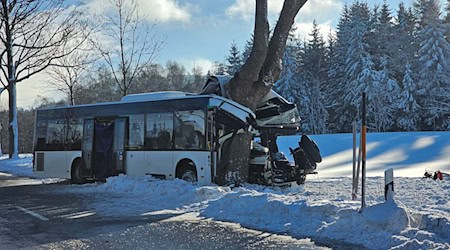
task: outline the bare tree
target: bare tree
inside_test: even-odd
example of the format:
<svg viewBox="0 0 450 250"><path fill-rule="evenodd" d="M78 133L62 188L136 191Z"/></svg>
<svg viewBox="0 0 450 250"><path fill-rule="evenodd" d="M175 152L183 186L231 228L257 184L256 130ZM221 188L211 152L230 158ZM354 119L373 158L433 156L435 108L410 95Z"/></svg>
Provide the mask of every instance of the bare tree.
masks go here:
<svg viewBox="0 0 450 250"><path fill-rule="evenodd" d="M290 29L294 22L295 17L307 0L286 0L284 4L272 36L269 42L269 25L267 19L267 0L256 0L256 7L253 47L249 57L240 70L234 76L230 81L226 90L228 97L248 107L254 111L260 99L268 94L274 83L280 77L282 59ZM248 169L250 150L250 144L252 135L249 131L244 131L235 135L231 145L229 164L218 173L220 179L226 184L230 183L239 184L248 180Z"/></svg>
<svg viewBox="0 0 450 250"><path fill-rule="evenodd" d="M71 53L67 56L56 60L58 65L53 66L48 68L46 71L47 74L50 78L48 82L49 87L53 88L59 92L66 94L69 101L69 105L76 105L75 96L75 92L81 88L82 83L82 79L89 69L89 68L94 61L93 54L89 48L79 48ZM70 45L62 49L64 50L72 50L73 43L69 43ZM77 40L74 45L78 45L80 44ZM90 33L86 33L87 37Z"/></svg>
<svg viewBox="0 0 450 250"><path fill-rule="evenodd" d="M73 51L62 51L60 48L75 37L79 36L80 29L78 23L80 15L78 9L68 4L66 0L1 0L0 13L0 37L1 49L0 57L1 61L0 72L0 81L4 88L8 89L9 97L9 158L18 157L18 130L16 84L42 71L48 67L56 64L54 60L64 57Z"/></svg>
<svg viewBox="0 0 450 250"><path fill-rule="evenodd" d="M154 31L155 23L151 25L139 14L137 1L133 0L109 0L115 11L101 14L101 21L104 23L100 34L103 38L96 39L93 43L105 61L114 77L116 83L121 91L123 96L127 95L129 89L138 75L148 66L153 63L157 55L164 45L164 40ZM100 40L107 40L110 44L101 43Z"/></svg>

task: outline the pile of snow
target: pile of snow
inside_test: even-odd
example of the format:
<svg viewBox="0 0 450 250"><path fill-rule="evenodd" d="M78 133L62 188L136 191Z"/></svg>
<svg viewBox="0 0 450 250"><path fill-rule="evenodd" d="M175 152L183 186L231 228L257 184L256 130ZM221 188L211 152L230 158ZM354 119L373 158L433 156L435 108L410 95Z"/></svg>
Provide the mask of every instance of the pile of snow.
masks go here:
<svg viewBox="0 0 450 250"><path fill-rule="evenodd" d="M0 156L0 172L15 175L13 176L27 177L31 178L28 183L29 185L42 184L48 184L63 181L62 179L54 178L45 178L41 179L33 172L32 165L32 154L22 154L16 159L8 159L8 155L4 155Z"/></svg>
<svg viewBox="0 0 450 250"><path fill-rule="evenodd" d="M11 173L12 173L17 176L30 177L35 177L35 176L32 170L32 164L29 163L32 159L32 155L30 154L22 154L24 155L20 155L18 159L8 159L8 155L4 155L0 156L0 172Z"/></svg>
<svg viewBox="0 0 450 250"><path fill-rule="evenodd" d="M367 207L360 213L360 201L351 201L351 168L351 147L352 139L350 134L312 136L320 148L323 155L323 161L318 167L319 175L309 176L304 186L282 189L253 185L247 185L234 189L212 185L206 186L193 185L180 180L159 180L149 177L131 178L123 175L109 178L102 184L69 185L54 192L65 192L82 193L84 198L91 197L89 205L96 213L111 216L140 216L189 213L196 213L199 217L238 223L246 227L293 236L299 238L308 237L317 241L327 242L331 240L340 241L377 249L396 248L419 249L450 249L450 179L445 177L442 181L422 178L424 171L440 169L445 172L450 172L448 158L450 151L450 133L425 132L421 133L398 133L368 134L368 160L366 196ZM0 160L0 170L19 173L23 170L31 171L31 158L15 160ZM394 167L394 200L385 202L383 170ZM282 143L281 148L294 147L299 137L281 138Z"/></svg>
<svg viewBox="0 0 450 250"><path fill-rule="evenodd" d="M367 186L367 207L360 213L360 201L352 201L350 193L351 179L346 177L335 179L310 180L303 186L282 189L253 185L249 185L232 189L228 187L193 185L180 180L167 181L146 177L131 178L123 175L109 178L105 184L89 184L81 186L75 186L60 192L70 192L81 193L86 197L91 196L95 197L96 202L90 203L91 209L102 215L117 216L169 215L196 212L199 217L238 223L245 227L302 238L307 237L317 241L326 242L330 240L341 241L370 248L385 249L395 247L416 249L417 248L450 248L450 204L447 199L450 195L450 181L435 181L431 179L411 178L395 178L396 195L394 200L384 201L383 177L368 177Z"/></svg>

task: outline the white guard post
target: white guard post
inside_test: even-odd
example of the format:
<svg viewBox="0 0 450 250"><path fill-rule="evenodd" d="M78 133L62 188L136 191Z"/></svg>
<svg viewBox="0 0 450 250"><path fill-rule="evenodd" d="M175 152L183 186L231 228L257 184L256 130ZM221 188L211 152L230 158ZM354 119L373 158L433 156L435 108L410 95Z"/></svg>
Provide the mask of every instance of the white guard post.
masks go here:
<svg viewBox="0 0 450 250"><path fill-rule="evenodd" d="M385 200L392 200L394 196L394 186L393 173L393 169L391 168L384 172L385 174Z"/></svg>

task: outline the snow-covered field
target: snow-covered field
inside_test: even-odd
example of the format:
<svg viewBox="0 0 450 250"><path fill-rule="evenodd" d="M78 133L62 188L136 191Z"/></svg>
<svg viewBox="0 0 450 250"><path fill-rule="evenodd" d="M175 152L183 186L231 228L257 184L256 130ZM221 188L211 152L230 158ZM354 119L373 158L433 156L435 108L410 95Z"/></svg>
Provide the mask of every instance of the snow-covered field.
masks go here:
<svg viewBox="0 0 450 250"><path fill-rule="evenodd" d="M179 180L167 181L157 180L150 177L132 178L121 176L109 178L105 184L88 184L80 186L70 186L66 191L98 196L97 202L90 205L97 213L111 216L172 214L193 213L200 217L239 223L246 227L299 237L308 237L319 241L336 240L356 244L375 249L397 248L406 249L450 249L450 177L445 176L443 181L421 178L426 170L450 172L450 132L422 132L418 133L386 133L368 134L367 189L367 208L359 214L360 201L351 201L352 137L348 134L311 136L319 144L324 160L318 167L319 175L309 176L304 186L281 189L252 185L231 189L227 187L193 185ZM16 160L7 160L3 158L0 162L0 171L25 176L33 176L31 169L31 158ZM393 201L384 202L384 184L383 171L394 167L395 185L395 196ZM280 139L281 147L287 153L287 147L295 147L298 137L289 137ZM55 180L38 180L45 183ZM113 202L121 206L113 206Z"/></svg>

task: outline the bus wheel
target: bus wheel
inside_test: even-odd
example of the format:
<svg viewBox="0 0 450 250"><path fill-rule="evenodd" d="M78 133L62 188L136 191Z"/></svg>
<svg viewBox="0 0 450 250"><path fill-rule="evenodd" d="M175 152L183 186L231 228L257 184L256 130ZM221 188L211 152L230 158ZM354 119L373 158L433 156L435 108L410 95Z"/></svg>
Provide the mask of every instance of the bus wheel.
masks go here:
<svg viewBox="0 0 450 250"><path fill-rule="evenodd" d="M73 165L71 171L71 183L74 184L84 184L86 181L86 179L81 176L82 162L81 160L76 160Z"/></svg>
<svg viewBox="0 0 450 250"><path fill-rule="evenodd" d="M179 168L179 170L177 176L177 178L181 179L188 182L193 183L197 182L197 175L196 173L194 164L191 162L188 163L183 165Z"/></svg>

